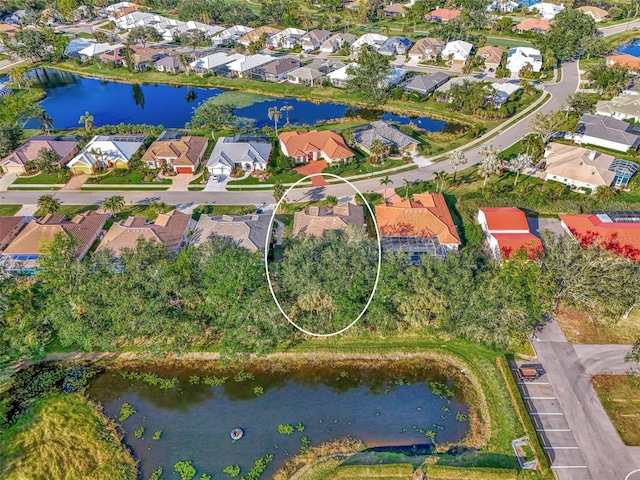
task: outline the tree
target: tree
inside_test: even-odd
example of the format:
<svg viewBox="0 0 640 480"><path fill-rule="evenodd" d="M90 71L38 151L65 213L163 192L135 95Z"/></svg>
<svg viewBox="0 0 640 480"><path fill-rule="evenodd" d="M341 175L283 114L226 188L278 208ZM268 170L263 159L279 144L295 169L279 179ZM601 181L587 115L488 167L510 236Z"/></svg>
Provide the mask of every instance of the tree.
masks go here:
<svg viewBox="0 0 640 480"><path fill-rule="evenodd" d="M190 63L190 59L187 55L181 54L180 53L177 58L179 65L184 69L186 76L189 76L191 68Z"/></svg>
<svg viewBox="0 0 640 480"><path fill-rule="evenodd" d="M538 159L542 157L544 152L544 144L539 136L533 134L529 134L522 139L522 146L527 154L528 154L533 158Z"/></svg>
<svg viewBox="0 0 640 480"><path fill-rule="evenodd" d="M617 192L613 187L601 185L597 187L593 195L595 200L599 202L604 202L613 200L615 197Z"/></svg>
<svg viewBox="0 0 640 480"><path fill-rule="evenodd" d="M44 194L39 197L37 201L37 205L40 211L46 214L56 213L60 210L61 206L60 201L51 194Z"/></svg>
<svg viewBox="0 0 640 480"><path fill-rule="evenodd" d="M403 179L403 182L405 190L405 194L403 199L406 201L406 200L410 200L410 188L412 184L409 180L405 179Z"/></svg>
<svg viewBox="0 0 640 480"><path fill-rule="evenodd" d="M516 176L514 180L514 187L517 186L518 179L521 172L532 165L533 161L532 157L526 153L520 153L509 162L510 168L516 172Z"/></svg>
<svg viewBox="0 0 640 480"><path fill-rule="evenodd" d="M348 78L346 87L347 91L364 102L369 105L381 105L385 103L387 98L387 77L391 72L391 68L389 58L374 51L370 47L365 45L360 50L357 64L348 66L347 71Z"/></svg>
<svg viewBox="0 0 640 480"><path fill-rule="evenodd" d="M482 160L478 169L478 174L484 178L483 184L483 188L485 187L489 177L493 174L497 174L501 172L502 168L502 163L497 154L495 147L491 144L483 144L479 153Z"/></svg>
<svg viewBox="0 0 640 480"><path fill-rule="evenodd" d="M194 108L191 123L193 128L202 127L212 131L212 138L215 138L215 131L224 128L232 128L237 122L234 105L224 105L216 104L212 98L200 103L198 107Z"/></svg>
<svg viewBox="0 0 640 480"><path fill-rule="evenodd" d="M502 36L502 31L510 31L513 26L513 22L511 18L507 16L502 16L495 22L494 27L495 29L499 31Z"/></svg>
<svg viewBox="0 0 640 480"><path fill-rule="evenodd" d="M387 155L389 151L389 147L386 143L379 139L374 139L371 143L369 150L370 154L369 159L370 163L377 163Z"/></svg>
<svg viewBox="0 0 640 480"><path fill-rule="evenodd" d="M618 95L629 82L631 77L628 69L620 65L614 65L608 66L604 60L600 60L587 67L585 76L590 80L593 87L597 89L601 93L606 93L610 95Z"/></svg>
<svg viewBox="0 0 640 480"><path fill-rule="evenodd" d="M580 116L584 113L590 113L597 101L595 97L585 92L577 92L572 94L567 97L567 104L570 110L574 112Z"/></svg>
<svg viewBox="0 0 640 480"><path fill-rule="evenodd" d="M454 170L453 182L455 183L456 179L457 171L460 165L466 165L467 159L463 151L459 150L454 150L449 157L449 161Z"/></svg>
<svg viewBox="0 0 640 480"><path fill-rule="evenodd" d="M629 352L624 357L625 362L633 363L640 363L640 338L634 344ZM637 368L628 373L634 376L639 376L640 372Z"/></svg>
<svg viewBox="0 0 640 480"><path fill-rule="evenodd" d="M157 201L149 204L150 209L156 216L162 213L164 213L170 210L171 208L165 202L161 201Z"/></svg>
<svg viewBox="0 0 640 480"><path fill-rule="evenodd" d="M511 71L505 67L500 66L496 69L495 74L495 78L499 80L512 77L511 76Z"/></svg>
<svg viewBox="0 0 640 480"><path fill-rule="evenodd" d="M65 19L72 19L73 13L81 4L78 0L56 0L56 4L58 11L62 14Z"/></svg>
<svg viewBox="0 0 640 480"><path fill-rule="evenodd" d="M434 173L434 178L436 182L436 187L437 193L441 193L447 181L447 173L444 171L439 171Z"/></svg>
<svg viewBox="0 0 640 480"><path fill-rule="evenodd" d="M533 79L535 75L534 76L533 66L529 63L525 63L518 73L519 78L524 79L529 79L527 80Z"/></svg>
<svg viewBox="0 0 640 480"><path fill-rule="evenodd" d="M16 87L21 88L27 88L30 93L30 89L32 81L28 74L30 70L29 66L23 65L19 65L12 68L9 73L9 79Z"/></svg>
<svg viewBox="0 0 640 480"><path fill-rule="evenodd" d="M116 214L122 211L125 205L125 200L123 196L119 195L115 195L108 198L104 201L102 207L104 211L107 211L113 214Z"/></svg>
<svg viewBox="0 0 640 480"><path fill-rule="evenodd" d="M274 121L275 133L276 138L278 135L278 122L282 115L282 112L278 109L277 105L268 109L268 118L273 120Z"/></svg>
<svg viewBox="0 0 640 480"><path fill-rule="evenodd" d="M283 182L277 181L276 181L273 186L273 196L276 203L277 204L281 202L281 206L282 205L286 202L286 199L283 199L286 191L286 189L282 183Z"/></svg>
<svg viewBox="0 0 640 480"><path fill-rule="evenodd" d="M388 184L393 184L393 181L388 177L390 176L385 176L379 180L380 185L384 185L384 198L385 204L387 201L387 190Z"/></svg>
<svg viewBox="0 0 640 480"><path fill-rule="evenodd" d="M596 25L594 19L579 10L567 8L555 16L551 23L551 27L549 31L544 37L543 41L545 46L552 50L559 60L564 61L576 56L580 50L582 40L587 37L595 36L597 31Z"/></svg>
<svg viewBox="0 0 640 480"><path fill-rule="evenodd" d="M22 58L28 59L32 63L41 61L47 59L51 54L52 41L58 36L52 35L48 36L51 32L39 29L23 28L17 31L11 38L6 35L2 35L2 42L6 51L10 52Z"/></svg>
<svg viewBox="0 0 640 480"><path fill-rule="evenodd" d="M127 38L128 42L137 43L141 43L144 49L146 47L146 42L158 42L162 40L162 36L154 27L148 26L135 26L129 30Z"/></svg>
<svg viewBox="0 0 640 480"><path fill-rule="evenodd" d="M293 106L291 105L283 105L280 110L281 112L285 112L286 116L286 120L285 125L289 125L290 124L289 119L289 112L293 110Z"/></svg>
<svg viewBox="0 0 640 480"><path fill-rule="evenodd" d="M593 56L601 57L605 55L609 51L609 47L603 37L596 35L591 35L581 39L580 45L581 47L581 54L589 59Z"/></svg>
<svg viewBox="0 0 640 480"><path fill-rule="evenodd" d="M92 115L91 116L87 110L79 119L78 123L80 124L84 124L85 131L88 133L91 133L91 130L95 127L94 118Z"/></svg>
<svg viewBox="0 0 640 480"><path fill-rule="evenodd" d="M483 82L478 82L474 83L465 79L460 84L452 85L449 91L450 105L450 110L457 111L467 114L474 115L482 108L485 103L485 99L487 96L487 85Z"/></svg>
<svg viewBox="0 0 640 480"><path fill-rule="evenodd" d="M332 195L328 195L325 199L325 203L328 208L331 209L337 205L338 205L338 199L337 197Z"/></svg>
<svg viewBox="0 0 640 480"><path fill-rule="evenodd" d="M20 145L23 133L23 129L19 125L4 123L0 123L0 156L6 155Z"/></svg>
<svg viewBox="0 0 640 480"><path fill-rule="evenodd" d="M200 46L210 45L210 40L207 36L206 33L201 30L196 29L192 29L187 31L180 36L180 41L183 45L192 47L194 55L197 47Z"/></svg>
<svg viewBox="0 0 640 480"><path fill-rule="evenodd" d="M558 111L551 111L545 114L540 112L534 115L529 124L531 132L539 136L545 145L559 132L559 129L565 121L565 115Z"/></svg>
<svg viewBox="0 0 640 480"><path fill-rule="evenodd" d="M41 122L41 126L44 131L47 136L51 133L51 129L53 128L54 124L53 118L43 109L42 110L38 119Z"/></svg>
<svg viewBox="0 0 640 480"><path fill-rule="evenodd" d="M61 166L60 163L60 156L55 150L48 148L43 148L38 151L35 161L36 168L40 171L46 174L53 174L59 171Z"/></svg>

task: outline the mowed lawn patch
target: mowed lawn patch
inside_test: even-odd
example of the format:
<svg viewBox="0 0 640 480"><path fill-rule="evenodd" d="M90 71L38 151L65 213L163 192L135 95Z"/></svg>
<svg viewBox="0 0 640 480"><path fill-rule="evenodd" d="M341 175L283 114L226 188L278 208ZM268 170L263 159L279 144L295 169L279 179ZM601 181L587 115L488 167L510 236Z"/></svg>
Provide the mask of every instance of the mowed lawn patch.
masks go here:
<svg viewBox="0 0 640 480"><path fill-rule="evenodd" d="M21 205L10 204L6 204L4 205L0 204L0 216L12 216L16 214L20 209Z"/></svg>
<svg viewBox="0 0 640 480"><path fill-rule="evenodd" d="M597 375L592 378L592 383L605 410L623 442L630 446L640 446L640 403L640 378L623 375Z"/></svg>
<svg viewBox="0 0 640 480"><path fill-rule="evenodd" d="M636 307L632 311L628 318L613 324L596 323L589 320L587 316L568 309L562 309L556 316L559 325L567 338L571 343L584 344L633 344L640 336L640 309Z"/></svg>

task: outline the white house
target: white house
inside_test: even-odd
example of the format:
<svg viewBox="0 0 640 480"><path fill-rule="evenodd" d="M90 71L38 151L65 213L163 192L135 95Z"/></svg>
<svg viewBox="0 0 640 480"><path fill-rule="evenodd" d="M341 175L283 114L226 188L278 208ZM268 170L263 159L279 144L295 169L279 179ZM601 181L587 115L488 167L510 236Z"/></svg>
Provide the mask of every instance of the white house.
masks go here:
<svg viewBox="0 0 640 480"><path fill-rule="evenodd" d="M257 136L247 136L237 135L234 137L223 137L219 138L211 154L207 163L207 169L211 175L223 175L228 176L234 168L239 167L245 171L266 170L272 149L271 142L265 138Z"/></svg>
<svg viewBox="0 0 640 480"><path fill-rule="evenodd" d="M542 68L542 56L539 50L529 47L517 47L509 50L507 57L506 68L510 70L513 77L517 78L520 71L526 64L531 65L534 72L539 72Z"/></svg>
<svg viewBox="0 0 640 480"><path fill-rule="evenodd" d="M198 73L204 73L211 72L238 59L245 58L242 54L235 53L230 55L222 52L218 52L213 54L203 57L190 63L191 68Z"/></svg>
<svg viewBox="0 0 640 480"><path fill-rule="evenodd" d="M630 150L637 151L640 146L640 127L634 126L615 118L599 115L583 115L578 124L577 132L571 136L576 144L589 144L622 152L626 152Z"/></svg>
<svg viewBox="0 0 640 480"><path fill-rule="evenodd" d="M307 33L306 31L301 29L295 28L287 28L277 33L276 33L267 39L267 46L274 48L293 49L298 44L301 37Z"/></svg>
<svg viewBox="0 0 640 480"><path fill-rule="evenodd" d="M102 53L116 49L122 47L122 45L111 45L107 43L93 43L78 51L77 53L82 57L92 58L92 57L100 55Z"/></svg>
<svg viewBox="0 0 640 480"><path fill-rule="evenodd" d="M604 101L599 101L596 105L596 114L606 116L610 116L621 120L628 119L636 121L640 121L640 96L636 95L622 95L624 96L615 97L610 100Z"/></svg>
<svg viewBox="0 0 640 480"><path fill-rule="evenodd" d="M107 168L128 168L128 164L132 156L143 144L146 137L142 135L114 135L110 136L95 136L66 166L75 174L91 174L100 169Z"/></svg>
<svg viewBox="0 0 640 480"><path fill-rule="evenodd" d="M252 78L259 68L264 66L276 60L277 58L270 55L256 54L255 55L243 56L231 62L227 66L228 70L231 72L232 76L236 76L240 78Z"/></svg>
<svg viewBox="0 0 640 480"><path fill-rule="evenodd" d="M253 28L247 26L241 25L234 25L216 34L212 38L212 42L214 46L227 45L235 42L248 33L254 30Z"/></svg>
<svg viewBox="0 0 640 480"><path fill-rule="evenodd" d="M348 81L351 77L348 75L347 70L350 66L357 68L359 64L355 63L351 63L327 74L327 77L333 86L339 88L345 88ZM393 68L390 72L385 81L385 87L397 84L403 79L406 74L405 70L397 68Z"/></svg>
<svg viewBox="0 0 640 480"><path fill-rule="evenodd" d="M519 7L519 3L512 0L494 0L491 4L487 6L487 11L489 12L506 13L510 13Z"/></svg>
<svg viewBox="0 0 640 480"><path fill-rule="evenodd" d="M363 45L367 45L371 46L373 50L377 50L388 38L388 37L380 34L368 33L363 35L353 42L351 48L355 51L359 50Z"/></svg>
<svg viewBox="0 0 640 480"><path fill-rule="evenodd" d="M498 108L506 103L511 95L521 89L519 85L512 83L492 83L491 86L495 91L494 102L494 106Z"/></svg>
<svg viewBox="0 0 640 480"><path fill-rule="evenodd" d="M355 35L347 33L338 33L328 38L321 46L319 50L323 53L334 53L345 45L349 45L350 46L354 43L356 39Z"/></svg>
<svg viewBox="0 0 640 480"><path fill-rule="evenodd" d="M450 60L453 64L457 64L461 65L465 63L467 59L471 54L474 47L471 43L459 40L458 40L447 43L441 53L442 58L446 60Z"/></svg>
<svg viewBox="0 0 640 480"><path fill-rule="evenodd" d="M551 20L559 13L566 8L562 5L558 5L547 3L542 2L529 6L529 12L535 12L539 16L547 20Z"/></svg>

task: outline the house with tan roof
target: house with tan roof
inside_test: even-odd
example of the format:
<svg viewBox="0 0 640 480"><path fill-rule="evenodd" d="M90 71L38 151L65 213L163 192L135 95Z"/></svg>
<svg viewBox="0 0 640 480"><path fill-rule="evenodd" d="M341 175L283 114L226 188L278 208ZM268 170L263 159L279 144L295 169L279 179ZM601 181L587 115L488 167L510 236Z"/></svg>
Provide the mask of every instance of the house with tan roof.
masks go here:
<svg viewBox="0 0 640 480"><path fill-rule="evenodd" d="M391 3L383 8L383 13L384 17L389 18L396 18L400 17L403 18L406 16L407 12L404 5L400 3Z"/></svg>
<svg viewBox="0 0 640 480"><path fill-rule="evenodd" d="M298 68L292 71L287 74L287 80L289 83L307 86L308 87L313 87L321 84L323 77L324 79L325 74L319 70L315 68L306 66Z"/></svg>
<svg viewBox="0 0 640 480"><path fill-rule="evenodd" d="M596 114L606 116L610 116L621 120L628 119L636 121L640 121L640 96L636 95L623 95L621 96L615 97L610 100L605 100L599 101L596 105Z"/></svg>
<svg viewBox="0 0 640 480"><path fill-rule="evenodd" d="M178 139L163 140L162 137L167 132L163 132L158 140L152 143L142 157L141 160L147 164L151 169L161 168L168 164L177 174L183 173L194 174L203 157L209 141L206 137L188 136L184 136Z"/></svg>
<svg viewBox="0 0 640 480"><path fill-rule="evenodd" d="M525 249L530 259L538 258L543 251L541 240L531 232L524 212L516 207L480 207L478 213L478 221L485 235L486 240L492 255L499 262L520 250Z"/></svg>
<svg viewBox="0 0 640 480"><path fill-rule="evenodd" d="M599 22L605 20L609 15L607 11L601 8L594 6L581 6L576 9L584 13L594 19L594 21Z"/></svg>
<svg viewBox="0 0 640 480"><path fill-rule="evenodd" d="M442 8L436 7L436 9L432 11L427 15L427 19L436 22L447 22L456 18L460 15L461 11L456 9L452 9Z"/></svg>
<svg viewBox="0 0 640 480"><path fill-rule="evenodd" d="M409 58L422 61L434 61L438 55L441 53L445 46L445 43L439 39L427 37L428 38L423 38L417 41L409 51Z"/></svg>
<svg viewBox="0 0 640 480"><path fill-rule="evenodd" d="M97 247L96 252L107 250L115 257L120 257L124 249L135 249L139 238L143 238L164 245L171 253L177 253L179 249L185 245L189 229L190 215L173 210L171 212L159 214L154 221L149 222L146 216L131 216L126 219L113 224Z"/></svg>
<svg viewBox="0 0 640 480"><path fill-rule="evenodd" d="M293 237L303 234L310 236L322 236L327 230L340 230L345 229L349 224L361 229L365 225L363 207L349 202L334 206L331 211L326 207L321 207L315 206L309 207L307 211L300 211L295 213L293 227Z"/></svg>
<svg viewBox="0 0 640 480"><path fill-rule="evenodd" d="M9 173L26 174L25 164L30 161L35 161L40 150L52 150L56 152L60 158L60 167L65 166L79 150L78 143L75 139L68 137L46 136L34 136L23 145L1 160L0 165L3 171Z"/></svg>
<svg viewBox="0 0 640 480"><path fill-rule="evenodd" d="M546 147L545 152L546 171L545 180L554 180L565 184L577 189L589 189L594 191L600 186L609 186L615 183L617 187L626 184L635 171L626 178L623 178L627 165L626 161L614 159L616 157L585 148L553 142Z"/></svg>
<svg viewBox="0 0 640 480"><path fill-rule="evenodd" d="M307 132L287 132L281 133L278 137L280 145L281 151L286 155L293 158L296 163L304 163L321 159L325 160L330 164L339 161L345 161L354 157L354 153L346 144L343 138L336 132L329 130L323 131L314 130Z"/></svg>
<svg viewBox="0 0 640 480"><path fill-rule="evenodd" d="M109 216L108 214L101 214L94 211L89 211L76 215L72 220L67 220L64 214L49 214L40 219L32 220L10 243L3 251L1 260L7 271L27 273L33 274L45 243L53 240L56 234L73 235L78 243L75 253L75 258L81 260L86 255L93 244L98 238Z"/></svg>
<svg viewBox="0 0 640 480"><path fill-rule="evenodd" d="M478 49L476 56L482 58L484 62L484 67L485 71L490 72L495 72L500 66L502 61L503 51L501 48L493 46L485 46Z"/></svg>
<svg viewBox="0 0 640 480"><path fill-rule="evenodd" d="M332 36L332 32L328 30L320 29L315 29L306 33L299 38L299 43L301 44L303 52L310 52L319 49L322 44Z"/></svg>
<svg viewBox="0 0 640 480"><path fill-rule="evenodd" d="M258 41L263 35L267 35L267 39L281 30L268 26L261 26L247 33L241 37L237 42L243 45L247 46L252 42Z"/></svg>
<svg viewBox="0 0 640 480"><path fill-rule="evenodd" d="M519 33L526 32L546 33L550 30L551 26L549 21L544 19L538 18L527 18L522 21L513 27L513 30Z"/></svg>
<svg viewBox="0 0 640 480"><path fill-rule="evenodd" d="M197 223L190 240L190 244L196 246L202 245L216 237L222 237L229 238L241 247L251 250L256 250L260 251L264 250L267 240L271 238L270 224L271 222L271 215L259 215L244 215L240 216L228 215L201 215Z"/></svg>
<svg viewBox="0 0 640 480"><path fill-rule="evenodd" d="M268 64L263 68L262 75L266 81L277 82L281 82L286 80L289 73L299 68L300 68L300 62L298 58L284 57L276 60Z"/></svg>
<svg viewBox="0 0 640 480"><path fill-rule="evenodd" d="M25 221L27 217L19 216L0 216L0 253L9 245L22 229L25 225Z"/></svg>
<svg viewBox="0 0 640 480"><path fill-rule="evenodd" d="M400 237L407 239L416 237L421 238L432 238L437 237L439 244L448 250L457 250L461 242L459 234L456 228L444 197L442 194L414 194L413 199L402 200L389 204L375 206L375 212L376 220L381 234L385 237Z"/></svg>
<svg viewBox="0 0 640 480"><path fill-rule="evenodd" d="M632 72L640 73L640 58L629 54L616 54L612 55L607 55L606 60L607 65L619 65L624 67L628 69Z"/></svg>

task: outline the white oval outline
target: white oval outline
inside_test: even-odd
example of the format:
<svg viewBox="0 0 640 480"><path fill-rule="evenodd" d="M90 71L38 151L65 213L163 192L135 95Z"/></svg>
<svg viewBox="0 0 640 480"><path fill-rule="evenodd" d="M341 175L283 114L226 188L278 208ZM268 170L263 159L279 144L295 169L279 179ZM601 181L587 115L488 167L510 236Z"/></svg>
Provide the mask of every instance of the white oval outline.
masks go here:
<svg viewBox="0 0 640 480"><path fill-rule="evenodd" d="M312 178L318 176L329 176L343 181L356 191L362 198L370 213L376 230L378 249L378 261L377 274L371 294L364 308L357 318L350 324L339 331L327 334L321 334L308 331L299 326L289 318L282 308L276 296L272 286L269 274L268 259L269 244L270 236L267 236L267 240L265 244L264 257L266 275L269 288L273 298L278 308L284 317L296 328L302 332L311 336L320 337L329 337L341 334L353 326L366 312L377 290L380 276L382 257L381 238L375 215L369 203L359 189L346 179L338 175L330 173L314 173L304 177L296 182L288 189L277 203L272 214L268 232L272 231L275 216L281 204L293 188L308 178Z"/></svg>
<svg viewBox="0 0 640 480"><path fill-rule="evenodd" d="M640 471L640 469L638 469L631 471L625 478L625 480L628 480L631 476L631 475L635 473L639 473Z"/></svg>

